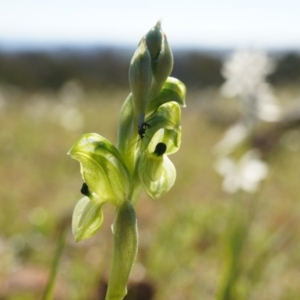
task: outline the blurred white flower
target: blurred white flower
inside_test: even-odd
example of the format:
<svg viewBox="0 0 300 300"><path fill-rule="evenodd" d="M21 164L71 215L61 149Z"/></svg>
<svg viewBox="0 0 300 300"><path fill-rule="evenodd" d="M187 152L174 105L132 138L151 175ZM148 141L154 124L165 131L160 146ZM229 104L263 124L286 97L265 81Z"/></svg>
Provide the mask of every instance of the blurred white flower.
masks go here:
<svg viewBox="0 0 300 300"><path fill-rule="evenodd" d="M218 173L222 175L224 178L222 186L225 192L230 193L235 193L240 189L250 193L257 191L260 182L267 177L268 173L268 168L267 164L262 161L259 157L259 153L255 150L250 150L236 163L232 158L226 157L222 158L216 163L215 167Z"/></svg>
<svg viewBox="0 0 300 300"><path fill-rule="evenodd" d="M258 86L256 93L257 91L257 97L259 100L257 106L258 104L258 118L264 121L271 122L275 122L281 119L281 110L277 102L276 98L272 92L269 84L265 83L263 83Z"/></svg>
<svg viewBox="0 0 300 300"><path fill-rule="evenodd" d="M259 84L265 80L265 77L273 72L275 67L274 62L270 60L264 52L256 51L244 51L236 51L230 59L225 62L223 66L222 73L226 81L222 87L222 94L227 97L242 96L252 94Z"/></svg>
<svg viewBox="0 0 300 300"><path fill-rule="evenodd" d="M274 95L269 85L265 80L266 76L270 74L274 71L275 65L273 61L269 59L264 52L256 51L239 51L234 53L230 59L223 64L222 74L226 80L221 89L222 95L226 97L239 97L242 101L242 112L245 118L252 119L259 119L271 122L280 120L280 108Z"/></svg>

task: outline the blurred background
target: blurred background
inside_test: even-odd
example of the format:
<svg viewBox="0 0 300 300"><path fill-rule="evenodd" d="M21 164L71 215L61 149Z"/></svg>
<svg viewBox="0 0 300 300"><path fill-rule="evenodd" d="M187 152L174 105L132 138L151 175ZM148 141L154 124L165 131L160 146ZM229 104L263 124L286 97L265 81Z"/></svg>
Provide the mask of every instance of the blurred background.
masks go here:
<svg viewBox="0 0 300 300"><path fill-rule="evenodd" d="M103 228L93 238L76 244L71 233L71 214L80 194L82 182L78 163L65 154L82 133L97 132L116 144L118 120L121 106L129 92L128 71L131 58L140 39L160 18L174 55L174 68L171 75L183 81L187 88L186 108L182 110L182 143L180 151L170 157L177 169L177 180L171 191L155 203L144 193L136 207L140 237L139 254L130 278L128 299L182 300L187 299L300 299L300 230L299 188L300 168L300 37L299 0L276 1L267 0L157 1L130 0L126 1L74 1L0 0L0 209L0 299L40 299L46 286L61 232L66 232L66 241L61 253L53 299L104 299L113 244L111 230L114 212L112 207L106 206Z"/></svg>

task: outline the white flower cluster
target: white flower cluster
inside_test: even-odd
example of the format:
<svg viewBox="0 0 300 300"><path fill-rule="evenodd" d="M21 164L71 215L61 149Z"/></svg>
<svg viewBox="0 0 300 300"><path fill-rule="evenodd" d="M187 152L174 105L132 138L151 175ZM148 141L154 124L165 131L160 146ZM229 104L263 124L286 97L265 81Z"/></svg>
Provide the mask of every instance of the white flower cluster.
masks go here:
<svg viewBox="0 0 300 300"><path fill-rule="evenodd" d="M259 159L259 151L251 149L246 152L237 162L230 156L235 149L250 136L259 121L275 122L280 120L281 114L280 108L270 86L266 81L266 76L270 74L274 71L275 65L273 61L269 59L265 53L258 51L238 51L232 55L230 59L224 63L222 74L226 80L221 89L222 95L226 97L236 97L241 100L241 116L239 120L227 130L223 138L215 146L214 151L219 157L216 164L216 170L224 177L223 188L227 193L234 193L240 189L250 193L255 192L258 188L259 182L267 176L268 172L268 165Z"/></svg>
<svg viewBox="0 0 300 300"><path fill-rule="evenodd" d="M229 193L235 193L240 189L245 191L251 193L255 192L258 188L260 182L267 177L268 173L268 168L267 164L260 159L258 151L251 149L243 155L239 161L235 162L232 158L228 157L224 157L219 159L216 164L215 167L218 173L222 175L224 178L222 186L223 190Z"/></svg>
<svg viewBox="0 0 300 300"><path fill-rule="evenodd" d="M242 103L242 113L252 120L259 119L266 121L278 121L280 118L280 109L276 99L271 89L270 85L266 82L265 78L275 70L275 63L263 52L257 51L239 51L234 53L230 59L223 64L222 74L226 80L221 89L221 93L226 97L237 97L241 99Z"/></svg>

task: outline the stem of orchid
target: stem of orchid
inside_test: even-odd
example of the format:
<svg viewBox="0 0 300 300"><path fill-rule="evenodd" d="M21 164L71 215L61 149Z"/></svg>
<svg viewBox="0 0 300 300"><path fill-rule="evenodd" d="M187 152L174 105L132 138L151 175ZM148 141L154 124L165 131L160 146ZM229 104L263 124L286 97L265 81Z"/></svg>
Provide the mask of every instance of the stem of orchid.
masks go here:
<svg viewBox="0 0 300 300"><path fill-rule="evenodd" d="M127 292L126 286L127 284L129 275L136 257L138 245L138 241L137 222L135 212L130 201L126 201L121 207L117 208L116 218L113 226L114 236L114 247L110 275L109 284L105 300L122 300L125 296Z"/></svg>

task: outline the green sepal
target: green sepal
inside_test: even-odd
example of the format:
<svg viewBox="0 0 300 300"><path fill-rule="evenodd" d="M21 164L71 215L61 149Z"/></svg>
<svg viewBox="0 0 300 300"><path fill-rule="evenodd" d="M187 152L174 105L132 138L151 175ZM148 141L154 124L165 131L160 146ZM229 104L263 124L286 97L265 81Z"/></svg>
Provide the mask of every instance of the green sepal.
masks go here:
<svg viewBox="0 0 300 300"><path fill-rule="evenodd" d="M145 151L140 160L139 167L139 173L140 179L146 192L152 199L156 199L160 197L169 191L175 182L176 176L176 170L173 164L169 158L165 154L161 157L157 157L155 161L154 153L148 153Z"/></svg>
<svg viewBox="0 0 300 300"><path fill-rule="evenodd" d="M119 205L131 196L132 190L131 182L129 172L118 150L105 138L95 133L88 134L85 134L78 139L69 152L72 157L80 162L82 175L84 180L88 186L90 190L99 196L92 199L94 200L101 199L101 202L110 202L119 207Z"/></svg>
<svg viewBox="0 0 300 300"><path fill-rule="evenodd" d="M114 243L114 248L109 283L105 300L123 300L123 299L127 292L127 281L136 257L138 244L137 222L134 209L130 201L125 201L121 206L117 208L116 214L116 218L113 225Z"/></svg>
<svg viewBox="0 0 300 300"><path fill-rule="evenodd" d="M77 203L74 209L72 219L72 231L76 242L87 239L94 235L98 231L101 226L103 222L103 218L102 207L103 203L98 203L94 201L90 201L89 197L82 197Z"/></svg>
<svg viewBox="0 0 300 300"><path fill-rule="evenodd" d="M156 97L150 101L147 107L147 113L149 113L155 110L160 106L165 103L170 101L177 102L180 106L185 107L186 88L184 84L179 80L175 78L169 76L163 85L161 90L157 97Z"/></svg>

